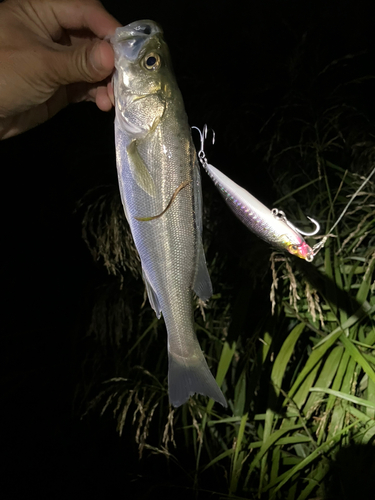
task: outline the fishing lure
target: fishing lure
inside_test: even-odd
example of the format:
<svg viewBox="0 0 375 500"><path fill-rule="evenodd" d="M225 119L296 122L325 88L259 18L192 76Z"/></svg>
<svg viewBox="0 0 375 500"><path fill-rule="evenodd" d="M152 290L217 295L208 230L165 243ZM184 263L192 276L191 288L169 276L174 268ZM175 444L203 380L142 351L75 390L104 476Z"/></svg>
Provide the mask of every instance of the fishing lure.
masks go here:
<svg viewBox="0 0 375 500"><path fill-rule="evenodd" d="M205 125L202 132L198 127L191 127L198 130L200 135L201 145L198 155L201 164L216 186L230 208L239 219L253 232L265 241L282 250L286 250L290 253L299 257L309 262L313 261L315 255L313 249L307 244L302 235L309 236L316 235L320 229L319 223L310 217L307 218L316 226L313 232L307 233L296 228L287 218L284 212L275 208L270 210L252 195L221 172L216 168L208 163L204 151L204 142L207 136L207 126ZM215 136L213 134L213 144L215 140Z"/></svg>

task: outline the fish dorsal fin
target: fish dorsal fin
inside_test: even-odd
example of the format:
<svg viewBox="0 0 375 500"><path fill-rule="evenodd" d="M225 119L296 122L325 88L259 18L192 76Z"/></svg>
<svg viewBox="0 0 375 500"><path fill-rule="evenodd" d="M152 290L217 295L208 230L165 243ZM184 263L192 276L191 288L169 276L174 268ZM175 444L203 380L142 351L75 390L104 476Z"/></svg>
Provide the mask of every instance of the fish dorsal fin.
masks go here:
<svg viewBox="0 0 375 500"><path fill-rule="evenodd" d="M203 223L202 219L203 215L202 210L203 204L202 199L201 182L198 162L196 160L193 170L193 180L194 202L195 215L197 230L197 259L193 289L194 291L201 300L205 301L209 299L213 293L211 280L208 271L202 241L202 229Z"/></svg>
<svg viewBox="0 0 375 500"><path fill-rule="evenodd" d="M155 197L156 193L155 185L150 173L147 168L145 164L138 151L137 144L137 140L132 140L127 147L127 152L129 161L129 165L132 176L136 183L148 194L153 197Z"/></svg>
<svg viewBox="0 0 375 500"><path fill-rule="evenodd" d="M144 269L142 267L142 274L143 278L146 288L149 301L151 306L155 312L158 319L161 317L161 308L158 297L147 276Z"/></svg>

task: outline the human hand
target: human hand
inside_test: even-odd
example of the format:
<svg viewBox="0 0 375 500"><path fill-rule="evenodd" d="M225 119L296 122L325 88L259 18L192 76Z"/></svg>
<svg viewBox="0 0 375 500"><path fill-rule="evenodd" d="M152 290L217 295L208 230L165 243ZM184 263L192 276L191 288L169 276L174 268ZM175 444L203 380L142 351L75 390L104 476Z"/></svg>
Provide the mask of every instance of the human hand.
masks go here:
<svg viewBox="0 0 375 500"><path fill-rule="evenodd" d="M0 139L11 137L27 130L49 119L69 103L84 101L95 101L100 110L109 111L113 103L113 91L108 79L113 70L114 64L113 50L109 43L103 39L121 25L107 12L98 0L8 0L0 4Z"/></svg>

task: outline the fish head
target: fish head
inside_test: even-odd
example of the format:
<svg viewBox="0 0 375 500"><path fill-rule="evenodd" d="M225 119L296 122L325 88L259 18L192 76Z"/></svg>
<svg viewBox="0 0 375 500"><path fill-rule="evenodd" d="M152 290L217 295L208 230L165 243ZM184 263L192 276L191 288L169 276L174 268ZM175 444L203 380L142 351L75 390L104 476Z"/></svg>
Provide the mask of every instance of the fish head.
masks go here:
<svg viewBox="0 0 375 500"><path fill-rule="evenodd" d="M312 248L307 244L303 237L293 231L293 234L283 235L282 240L283 245L289 253L307 261L312 262L314 255Z"/></svg>
<svg viewBox="0 0 375 500"><path fill-rule="evenodd" d="M133 139L145 137L150 131L154 130L162 118L166 108L168 99L173 93L175 83L169 50L163 38L163 32L160 26L153 21L147 20L141 20L117 29L111 40L115 56L115 71L113 79L113 83L115 98L116 118L120 124L121 128Z"/></svg>

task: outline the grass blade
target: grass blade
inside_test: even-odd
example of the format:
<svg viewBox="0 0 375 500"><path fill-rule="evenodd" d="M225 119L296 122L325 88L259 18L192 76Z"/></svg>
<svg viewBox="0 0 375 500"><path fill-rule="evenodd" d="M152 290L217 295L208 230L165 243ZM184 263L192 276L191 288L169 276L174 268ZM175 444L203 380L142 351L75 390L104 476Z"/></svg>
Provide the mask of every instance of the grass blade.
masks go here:
<svg viewBox="0 0 375 500"><path fill-rule="evenodd" d="M353 403L356 404L367 407L375 409L375 402L373 402L348 394L338 391L327 388L321 388L315 387L310 389L311 392L321 392L333 395L340 398Z"/></svg>
<svg viewBox="0 0 375 500"><path fill-rule="evenodd" d="M290 470L287 474L274 490L272 494L271 499L275 497L275 495L294 475L294 474L308 465L323 453L327 452L332 446L338 442L340 438L356 425L358 421L356 421L343 429L334 436L330 441L326 442L314 450L311 454ZM272 487L271 483L268 487Z"/></svg>
<svg viewBox="0 0 375 500"><path fill-rule="evenodd" d="M352 357L362 368L367 374L372 381L375 382L375 373L368 362L361 354L359 351L351 341L351 340L346 337L343 333L340 338L346 349Z"/></svg>
<svg viewBox="0 0 375 500"><path fill-rule="evenodd" d="M243 464L243 453L240 453L243 446L243 441L245 428L247 421L248 415L247 413L242 417L236 441L233 459L232 466L232 471L229 492L230 495L236 491L238 482L242 468Z"/></svg>

